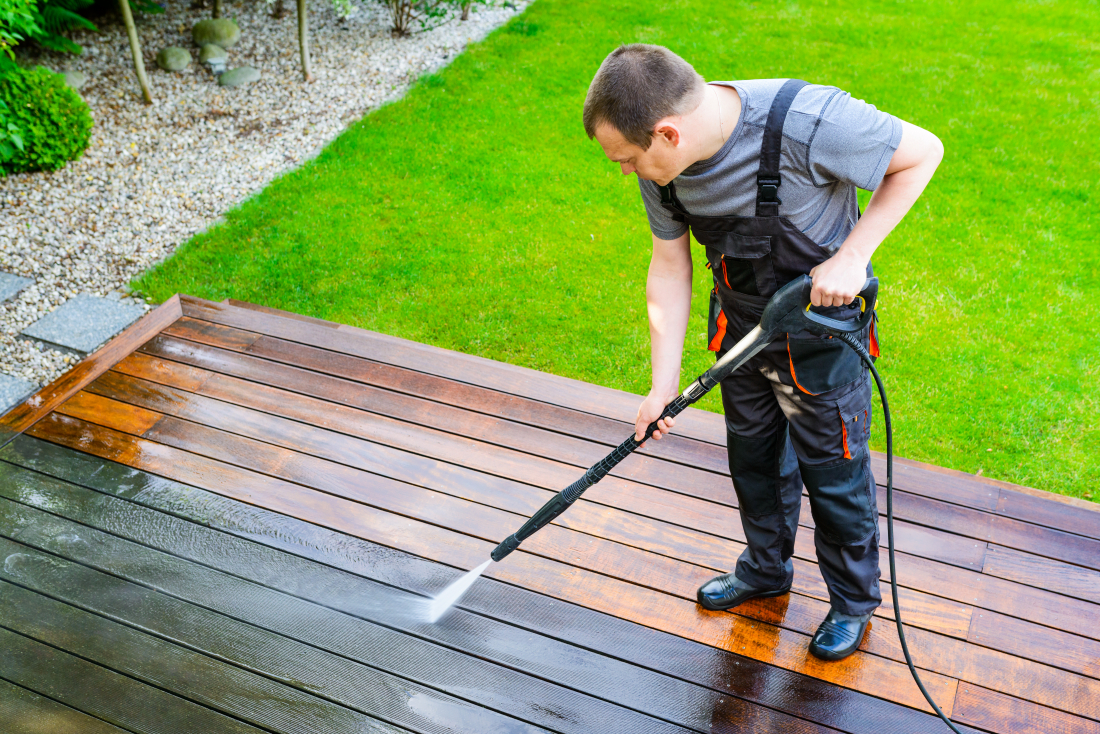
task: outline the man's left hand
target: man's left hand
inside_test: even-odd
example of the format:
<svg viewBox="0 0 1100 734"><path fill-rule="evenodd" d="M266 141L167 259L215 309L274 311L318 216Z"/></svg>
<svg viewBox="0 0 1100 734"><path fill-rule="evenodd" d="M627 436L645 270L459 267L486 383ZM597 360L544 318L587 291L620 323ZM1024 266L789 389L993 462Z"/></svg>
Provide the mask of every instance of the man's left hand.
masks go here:
<svg viewBox="0 0 1100 734"><path fill-rule="evenodd" d="M851 303L862 289L867 277L867 261L845 254L843 248L832 257L813 268L810 272L813 284L811 295L812 306L822 307L839 306Z"/></svg>

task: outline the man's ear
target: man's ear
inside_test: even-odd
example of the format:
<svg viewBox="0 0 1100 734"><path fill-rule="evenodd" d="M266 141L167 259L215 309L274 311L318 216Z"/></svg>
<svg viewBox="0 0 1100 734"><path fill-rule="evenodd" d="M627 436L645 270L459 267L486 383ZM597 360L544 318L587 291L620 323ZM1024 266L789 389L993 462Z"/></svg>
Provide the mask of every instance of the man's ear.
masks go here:
<svg viewBox="0 0 1100 734"><path fill-rule="evenodd" d="M681 132L678 125L669 119L659 120L654 129L654 139L660 138L667 142L672 147L678 147L681 141Z"/></svg>

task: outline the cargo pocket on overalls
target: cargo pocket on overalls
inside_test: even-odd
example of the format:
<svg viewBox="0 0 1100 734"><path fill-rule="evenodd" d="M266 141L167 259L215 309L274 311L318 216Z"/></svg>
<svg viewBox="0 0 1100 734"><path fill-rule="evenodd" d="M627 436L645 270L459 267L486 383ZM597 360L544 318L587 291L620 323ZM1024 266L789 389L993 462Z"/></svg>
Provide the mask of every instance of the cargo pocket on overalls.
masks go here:
<svg viewBox="0 0 1100 734"><path fill-rule="evenodd" d="M771 235L748 236L733 232L724 232L713 246L724 254L720 265L722 277L727 287L733 291L755 295L774 293L778 285L774 271L771 255ZM718 274L719 264L715 264L715 273Z"/></svg>
<svg viewBox="0 0 1100 734"><path fill-rule="evenodd" d="M836 402L835 424L840 435L844 460L821 466L799 465L809 496L812 516L818 529L832 542L845 545L862 541L874 532L877 524L870 498L870 470L867 446L870 407L864 390L858 389L850 392Z"/></svg>
<svg viewBox="0 0 1100 734"><path fill-rule="evenodd" d="M851 383L860 378L864 369L859 355L841 341L831 336L818 336L805 331L794 334L788 334L787 341L791 378L794 386L804 393L818 395ZM821 309L817 312L840 321L858 317L859 307L855 306Z"/></svg>

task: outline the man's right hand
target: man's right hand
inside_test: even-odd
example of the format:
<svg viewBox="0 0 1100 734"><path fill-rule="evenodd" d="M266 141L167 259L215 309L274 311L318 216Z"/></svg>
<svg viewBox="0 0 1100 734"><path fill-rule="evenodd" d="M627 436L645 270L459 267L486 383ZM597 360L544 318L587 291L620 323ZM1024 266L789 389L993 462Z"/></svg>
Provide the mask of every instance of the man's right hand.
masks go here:
<svg viewBox="0 0 1100 734"><path fill-rule="evenodd" d="M673 393L668 395L660 394L651 391L650 395L643 401L638 410L635 427L636 427L635 440L642 441L649 425L660 417L667 405L676 397L678 393ZM675 418L669 417L658 422L658 430L653 433L652 437L657 440L669 432L675 423Z"/></svg>

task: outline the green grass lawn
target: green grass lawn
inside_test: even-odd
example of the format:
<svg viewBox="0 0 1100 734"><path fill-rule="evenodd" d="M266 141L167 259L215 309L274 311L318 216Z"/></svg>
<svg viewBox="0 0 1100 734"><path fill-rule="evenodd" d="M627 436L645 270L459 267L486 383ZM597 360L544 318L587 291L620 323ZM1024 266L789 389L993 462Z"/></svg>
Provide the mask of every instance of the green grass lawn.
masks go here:
<svg viewBox="0 0 1100 734"><path fill-rule="evenodd" d="M650 238L635 179L623 177L584 134L580 115L587 84L603 57L619 43L640 41L668 45L710 79L797 77L840 87L941 137L947 156L929 189L874 259L885 288L880 304L884 375L891 393L898 455L1063 493L1100 500L1100 400L1100 288L1096 206L1100 170L1100 7L1096 0L999 1L758 2L538 0L525 14L460 56L445 72L425 78L404 100L377 111L350 128L314 161L279 179L134 283L158 302L179 291L212 299L235 297L639 393L649 390L648 339L644 293ZM696 290L685 358L685 382L710 365L705 322L709 276L697 246ZM702 405L720 411L716 394Z"/></svg>

